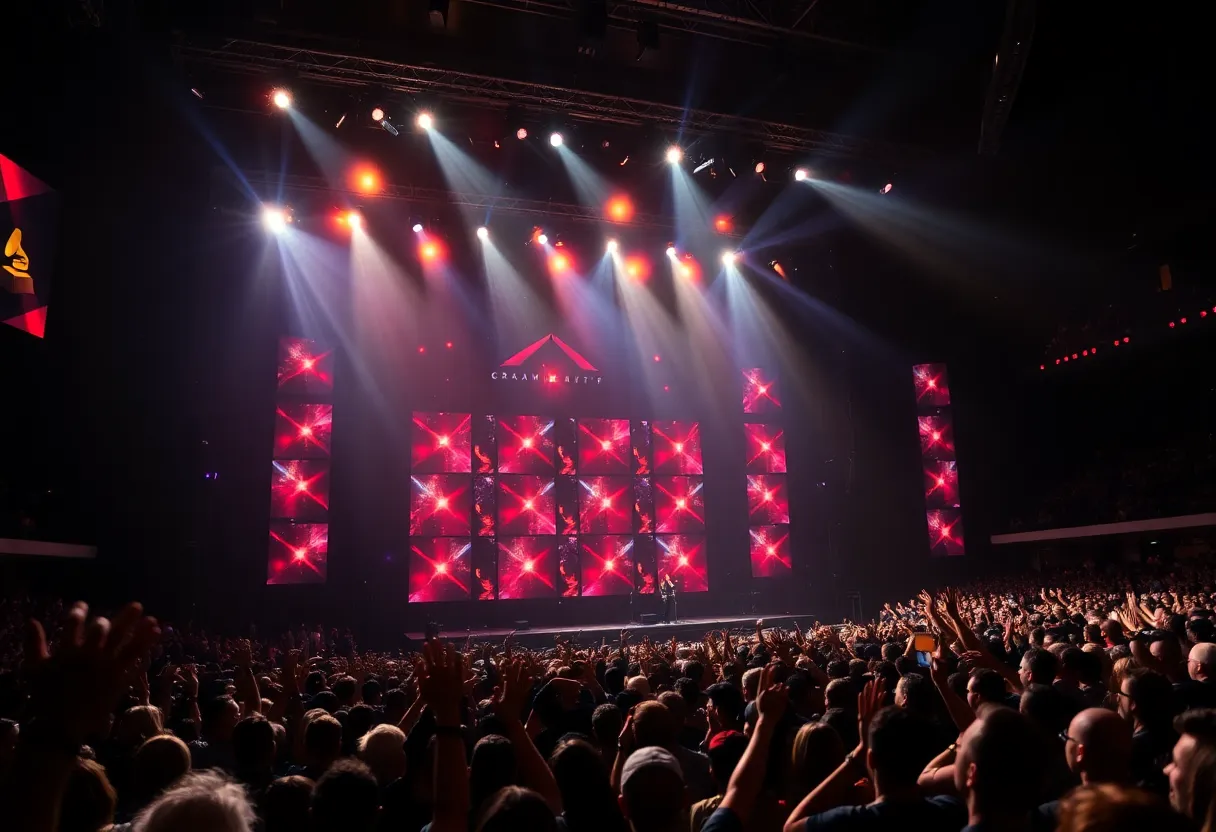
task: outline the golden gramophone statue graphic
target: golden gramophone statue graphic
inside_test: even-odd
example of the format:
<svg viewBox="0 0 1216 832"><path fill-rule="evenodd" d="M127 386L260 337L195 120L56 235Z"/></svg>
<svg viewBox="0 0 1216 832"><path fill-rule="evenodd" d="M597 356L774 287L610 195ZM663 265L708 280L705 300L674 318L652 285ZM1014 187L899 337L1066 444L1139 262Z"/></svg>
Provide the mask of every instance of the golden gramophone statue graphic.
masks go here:
<svg viewBox="0 0 1216 832"><path fill-rule="evenodd" d="M29 272L29 258L22 246L22 232L20 228L14 228L4 247L4 263L0 268L4 269L0 276L0 284L8 291L14 294L32 295L35 293L33 280Z"/></svg>

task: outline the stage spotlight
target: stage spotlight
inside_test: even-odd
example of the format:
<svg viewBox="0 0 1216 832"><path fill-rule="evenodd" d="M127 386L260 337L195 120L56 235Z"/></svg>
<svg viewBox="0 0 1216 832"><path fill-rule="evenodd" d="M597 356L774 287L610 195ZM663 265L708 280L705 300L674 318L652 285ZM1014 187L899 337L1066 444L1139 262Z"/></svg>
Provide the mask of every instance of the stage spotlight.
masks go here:
<svg viewBox="0 0 1216 832"><path fill-rule="evenodd" d="M730 233L733 229L733 220L730 216L722 214L716 217L714 221L714 229L719 233Z"/></svg>
<svg viewBox="0 0 1216 832"><path fill-rule="evenodd" d="M673 145L667 149L665 156L667 162L673 165L677 165L681 162L683 155L682 149L679 146Z"/></svg>
<svg viewBox="0 0 1216 832"><path fill-rule="evenodd" d="M675 258L677 254L677 250L674 246L669 244L665 252L667 257L671 258Z"/></svg>
<svg viewBox="0 0 1216 832"><path fill-rule="evenodd" d="M275 88L271 94L271 99L273 103L277 108L285 110L291 107L292 103L292 95L288 90L281 88Z"/></svg>
<svg viewBox="0 0 1216 832"><path fill-rule="evenodd" d="M550 136L549 140L551 145L554 147L560 147L563 145L564 141L562 134L554 131Z"/></svg>
<svg viewBox="0 0 1216 832"><path fill-rule="evenodd" d="M893 188L893 183L888 183L878 192L881 194L888 194Z"/></svg>
<svg viewBox="0 0 1216 832"><path fill-rule="evenodd" d="M354 178L355 189L366 195L380 191L380 178L378 174L375 170L368 168L363 168L356 171Z"/></svg>
<svg viewBox="0 0 1216 832"><path fill-rule="evenodd" d="M721 260L724 266L733 266L737 258L737 253L733 251L725 251L721 256Z"/></svg>
<svg viewBox="0 0 1216 832"><path fill-rule="evenodd" d="M379 107L377 107L372 110L371 116L374 122L381 123L385 118L385 113L383 109Z"/></svg>
<svg viewBox="0 0 1216 832"><path fill-rule="evenodd" d="M617 253L619 249L619 243L615 240L611 239L607 241L606 248L607 254L613 255Z"/></svg>
<svg viewBox="0 0 1216 832"><path fill-rule="evenodd" d="M784 280L788 282L789 278L783 266L778 261L774 260L770 264L774 271L776 273Z"/></svg>
<svg viewBox="0 0 1216 832"><path fill-rule="evenodd" d="M563 253L557 252L552 255L549 259L549 266L552 273L556 275L566 273L571 267L571 263L569 257Z"/></svg>
<svg viewBox="0 0 1216 832"><path fill-rule="evenodd" d="M547 235L543 233L541 233L535 238L537 243L543 246L548 244L549 241Z"/></svg>
<svg viewBox="0 0 1216 832"><path fill-rule="evenodd" d="M268 205L262 207L262 221L265 228L270 231L277 234L285 230L287 226L291 221L291 217L288 211L281 207Z"/></svg>
<svg viewBox="0 0 1216 832"><path fill-rule="evenodd" d="M807 170L803 168L797 168L794 173L794 177L795 181L801 182L805 180L810 176Z"/></svg>
<svg viewBox="0 0 1216 832"><path fill-rule="evenodd" d="M634 213L634 209L632 204L628 197L622 195L618 195L609 200L606 207L606 212L610 221L621 223L629 222L632 218Z"/></svg>
<svg viewBox="0 0 1216 832"><path fill-rule="evenodd" d="M765 169L765 164L762 162L757 162L754 168L755 174L763 174Z"/></svg>
<svg viewBox="0 0 1216 832"><path fill-rule="evenodd" d="M356 211L349 211L344 216L346 224L353 230L361 229L363 224L363 219L360 213Z"/></svg>
<svg viewBox="0 0 1216 832"><path fill-rule="evenodd" d="M424 228L421 223L415 223L412 227L412 231L417 234L423 233Z"/></svg>
<svg viewBox="0 0 1216 832"><path fill-rule="evenodd" d="M528 136L528 131L524 128L519 128L516 132L516 138L519 140L525 140Z"/></svg>
<svg viewBox="0 0 1216 832"><path fill-rule="evenodd" d="M483 226L478 228L476 232L477 237L482 241L486 241L489 237L489 233L487 228Z"/></svg>
<svg viewBox="0 0 1216 832"><path fill-rule="evenodd" d="M648 279L650 272L650 265L644 257L636 255L626 258L624 264L624 270L627 277L631 280L641 282Z"/></svg>
<svg viewBox="0 0 1216 832"><path fill-rule="evenodd" d="M416 123L419 128L423 130L428 130L432 129L434 122L432 115L425 111L423 111L417 116Z"/></svg>
<svg viewBox="0 0 1216 832"><path fill-rule="evenodd" d="M426 241L420 246L419 251L420 258L425 262L430 262L434 261L439 257L441 252L438 243L431 241Z"/></svg>

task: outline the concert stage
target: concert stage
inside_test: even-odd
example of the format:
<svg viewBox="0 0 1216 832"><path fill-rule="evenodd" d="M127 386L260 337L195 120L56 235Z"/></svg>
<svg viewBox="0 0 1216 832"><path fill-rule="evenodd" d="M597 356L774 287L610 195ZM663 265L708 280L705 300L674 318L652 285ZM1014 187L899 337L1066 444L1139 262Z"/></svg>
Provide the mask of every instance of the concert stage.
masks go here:
<svg viewBox="0 0 1216 832"><path fill-rule="evenodd" d="M573 638L577 643L586 645L599 644L605 639L610 643L618 642L621 629L629 631L631 643L636 644L648 636L652 641L667 640L674 636L682 641L695 638L699 640L709 631L719 632L723 629L749 634L754 632L756 619L763 618L766 628L774 627L791 628L796 620L805 631L816 619L810 615L772 615L725 618L705 618L683 619L673 624L642 625L635 622L623 625L577 626L516 630L515 642L523 646L536 648L552 645L554 637ZM489 629L467 630L448 629L441 626L440 636L451 639L472 637L475 642L502 640L510 633L511 629ZM425 636L420 631L405 634L412 640L422 640Z"/></svg>

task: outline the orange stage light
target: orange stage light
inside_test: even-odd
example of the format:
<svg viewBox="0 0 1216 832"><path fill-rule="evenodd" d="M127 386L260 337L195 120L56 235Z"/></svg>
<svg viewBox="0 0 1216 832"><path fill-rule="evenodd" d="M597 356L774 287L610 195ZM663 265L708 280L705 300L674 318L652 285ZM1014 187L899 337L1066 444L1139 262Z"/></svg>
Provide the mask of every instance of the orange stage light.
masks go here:
<svg viewBox="0 0 1216 832"><path fill-rule="evenodd" d="M550 271L554 275L560 275L569 271L572 266L569 256L561 252L556 252L549 257L548 263Z"/></svg>
<svg viewBox="0 0 1216 832"><path fill-rule="evenodd" d="M380 174L373 166L361 165L352 170L350 177L350 183L352 188L362 194L378 193L382 188L382 182Z"/></svg>
<svg viewBox="0 0 1216 832"><path fill-rule="evenodd" d="M647 280L650 275L650 264L645 258L639 255L634 255L626 258L624 262L624 271L627 278L634 281L641 282Z"/></svg>
<svg viewBox="0 0 1216 832"><path fill-rule="evenodd" d="M430 264L441 260L445 257L446 251L443 242L433 237L427 237L420 242L418 248L418 256L423 263Z"/></svg>
<svg viewBox="0 0 1216 832"><path fill-rule="evenodd" d="M634 213L634 206L627 196L619 195L611 198L606 205L606 212L607 216L612 222L621 223L627 223L632 220Z"/></svg>
<svg viewBox="0 0 1216 832"><path fill-rule="evenodd" d="M718 215L714 220L714 228L716 232L725 234L733 231L733 218L727 215Z"/></svg>

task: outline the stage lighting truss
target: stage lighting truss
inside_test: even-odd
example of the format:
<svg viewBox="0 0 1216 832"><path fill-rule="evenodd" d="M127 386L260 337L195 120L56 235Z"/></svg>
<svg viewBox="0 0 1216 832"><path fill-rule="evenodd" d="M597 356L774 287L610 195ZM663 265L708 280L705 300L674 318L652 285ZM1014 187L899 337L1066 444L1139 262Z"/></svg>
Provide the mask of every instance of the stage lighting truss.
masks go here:
<svg viewBox="0 0 1216 832"><path fill-rule="evenodd" d="M729 134L762 144L772 151L897 161L928 154L924 150L793 125L542 84L367 58L331 51L321 51L240 39L208 40L201 36L187 39L175 52L186 63L204 64L250 75L295 75L333 86L365 86L381 92L423 93L432 98L449 96L471 102L495 105L514 104L575 119L631 125L646 124L677 129L683 135Z"/></svg>

